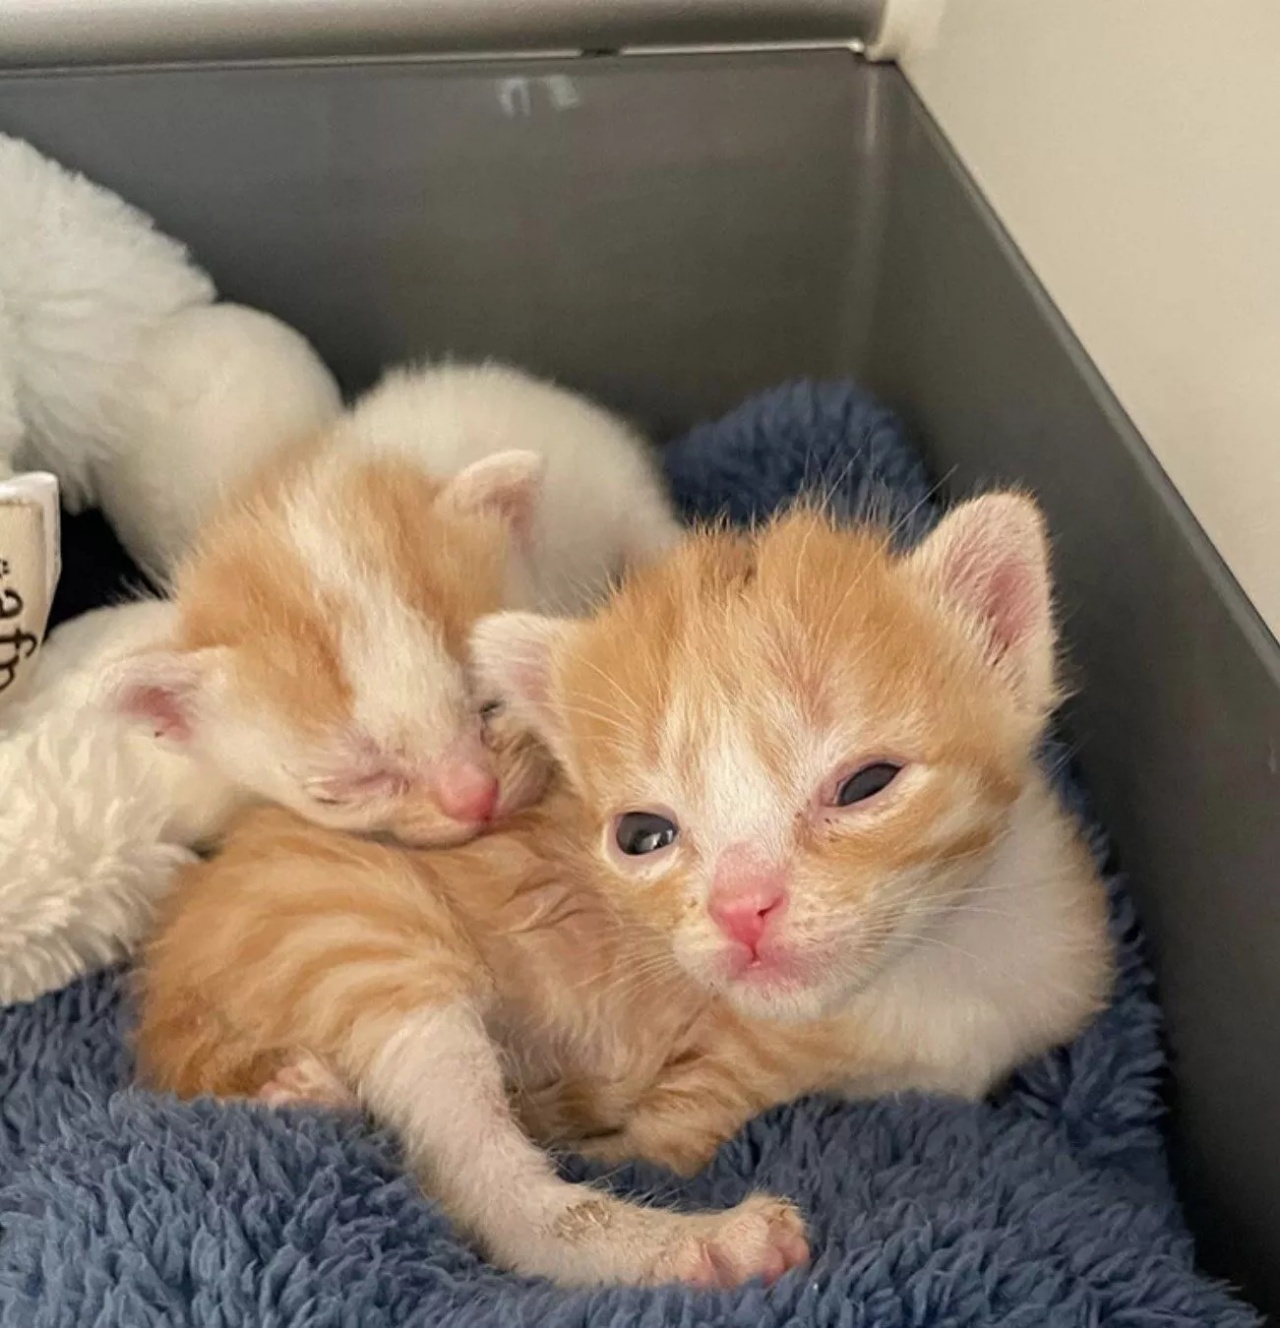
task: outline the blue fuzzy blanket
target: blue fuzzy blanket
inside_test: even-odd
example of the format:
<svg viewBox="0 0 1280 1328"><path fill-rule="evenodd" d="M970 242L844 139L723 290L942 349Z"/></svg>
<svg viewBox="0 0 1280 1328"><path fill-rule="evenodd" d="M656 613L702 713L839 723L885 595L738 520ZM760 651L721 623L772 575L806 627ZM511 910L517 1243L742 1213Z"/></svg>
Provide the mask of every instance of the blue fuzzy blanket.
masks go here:
<svg viewBox="0 0 1280 1328"><path fill-rule="evenodd" d="M772 1287L717 1294L677 1288L568 1293L493 1271L459 1242L429 1201L398 1171L390 1141L329 1115L202 1102L187 1106L130 1089L123 977L100 975L32 1005L0 1011L0 1323L18 1328L175 1325L225 1326L548 1325L830 1325L834 1328L985 1325L1239 1326L1257 1319L1194 1271L1192 1249L1170 1189L1159 1129L1162 1056L1157 1012L1129 901L1113 879L1110 892L1122 973L1115 1003L1072 1047L1025 1068L998 1100L976 1106L919 1097L852 1105L817 1100L768 1113L726 1146L705 1174L681 1184L647 1166L624 1171L611 1182L674 1204L727 1205L755 1186L793 1196L811 1218L815 1262ZM897 516L911 539L933 519L927 479L894 418L849 387L796 385L774 392L672 445L666 456L671 481L688 514L754 519L807 486L822 486L842 510Z"/></svg>

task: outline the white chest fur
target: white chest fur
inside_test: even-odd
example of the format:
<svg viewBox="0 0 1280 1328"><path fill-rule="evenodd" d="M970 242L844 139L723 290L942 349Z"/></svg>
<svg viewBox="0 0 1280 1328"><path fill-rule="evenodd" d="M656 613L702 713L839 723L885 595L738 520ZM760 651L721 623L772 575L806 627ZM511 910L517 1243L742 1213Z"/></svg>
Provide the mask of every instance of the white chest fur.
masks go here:
<svg viewBox="0 0 1280 1328"><path fill-rule="evenodd" d="M951 911L858 998L851 1012L861 1056L870 1049L870 1069L851 1076L846 1089L852 1097L913 1088L974 1098L983 1095L1021 1061L1073 1036L1106 999L1111 967L1102 888L1075 827L1042 779L1022 796L992 867Z"/></svg>

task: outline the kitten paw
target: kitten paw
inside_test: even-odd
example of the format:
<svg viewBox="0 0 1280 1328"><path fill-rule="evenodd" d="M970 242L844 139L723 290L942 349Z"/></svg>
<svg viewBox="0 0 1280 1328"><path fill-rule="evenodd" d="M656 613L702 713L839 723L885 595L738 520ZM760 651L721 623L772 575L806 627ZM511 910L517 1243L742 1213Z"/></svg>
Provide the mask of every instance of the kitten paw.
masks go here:
<svg viewBox="0 0 1280 1328"><path fill-rule="evenodd" d="M758 1277L769 1285L791 1269L807 1264L810 1255L803 1218L792 1204L771 1196L754 1196L731 1210L698 1218L692 1230L685 1224L681 1235L659 1254L653 1265L651 1280L655 1283L679 1281L703 1288L731 1288Z"/></svg>
<svg viewBox="0 0 1280 1328"><path fill-rule="evenodd" d="M297 1105L321 1106L337 1109L350 1109L356 1107L357 1099L342 1081L318 1058L304 1054L282 1066L275 1076L258 1090L255 1098L274 1108Z"/></svg>

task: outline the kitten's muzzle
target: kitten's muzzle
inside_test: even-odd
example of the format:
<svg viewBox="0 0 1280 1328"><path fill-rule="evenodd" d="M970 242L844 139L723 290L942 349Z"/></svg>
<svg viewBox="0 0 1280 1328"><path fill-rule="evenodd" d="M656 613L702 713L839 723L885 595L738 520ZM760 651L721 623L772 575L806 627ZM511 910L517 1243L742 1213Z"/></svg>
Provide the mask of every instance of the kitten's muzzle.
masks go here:
<svg viewBox="0 0 1280 1328"><path fill-rule="evenodd" d="M723 934L737 946L744 947L753 959L758 958L761 945L778 930L785 912L788 898L789 874L784 866L762 860L749 844L736 844L725 850L717 861L707 905L709 915Z"/></svg>

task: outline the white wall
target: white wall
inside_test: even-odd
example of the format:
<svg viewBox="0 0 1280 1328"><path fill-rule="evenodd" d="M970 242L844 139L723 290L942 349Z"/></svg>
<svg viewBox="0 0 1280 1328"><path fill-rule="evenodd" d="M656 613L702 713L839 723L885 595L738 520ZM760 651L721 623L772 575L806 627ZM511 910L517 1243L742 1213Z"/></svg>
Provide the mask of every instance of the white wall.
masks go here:
<svg viewBox="0 0 1280 1328"><path fill-rule="evenodd" d="M905 70L1085 346L1273 631L1280 635L1280 0L902 0L891 8L888 35Z"/></svg>

